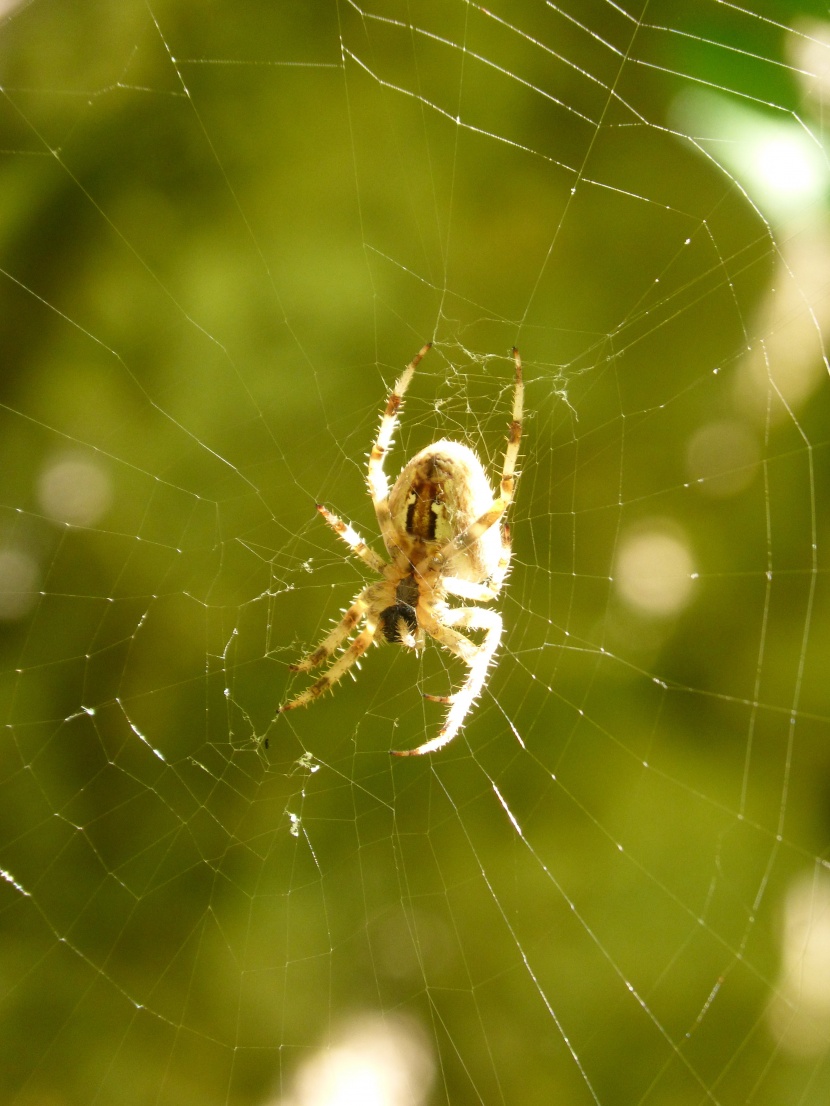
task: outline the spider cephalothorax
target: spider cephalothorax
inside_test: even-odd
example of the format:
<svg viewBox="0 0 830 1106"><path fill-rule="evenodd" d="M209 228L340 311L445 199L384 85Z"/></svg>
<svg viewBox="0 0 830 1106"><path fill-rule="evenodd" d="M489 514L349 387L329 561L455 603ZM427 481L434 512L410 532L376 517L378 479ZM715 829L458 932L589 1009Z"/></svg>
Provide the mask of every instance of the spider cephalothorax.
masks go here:
<svg viewBox="0 0 830 1106"><path fill-rule="evenodd" d="M393 752L399 757L429 753L448 743L457 733L481 689L502 633L502 618L496 611L476 606L449 607L447 594L478 604L497 597L509 568L511 552L509 527L501 521L514 495L515 469L521 436L523 401L521 361L514 347L515 382L511 423L498 496L493 491L481 461L470 447L444 438L422 450L408 462L390 490L383 462L398 420L398 412L417 365L432 346L425 345L400 376L387 404L368 462L368 483L389 562L368 547L352 526L318 505L322 517L368 567L383 577L361 591L335 627L312 653L290 667L296 671L309 671L330 657L361 622L366 624L318 680L280 708L280 713L308 704L334 685L378 638L420 650L428 634L469 666L466 682L451 696L426 695L427 699L451 705L438 736L413 749ZM459 631L484 631L483 640L478 645Z"/></svg>

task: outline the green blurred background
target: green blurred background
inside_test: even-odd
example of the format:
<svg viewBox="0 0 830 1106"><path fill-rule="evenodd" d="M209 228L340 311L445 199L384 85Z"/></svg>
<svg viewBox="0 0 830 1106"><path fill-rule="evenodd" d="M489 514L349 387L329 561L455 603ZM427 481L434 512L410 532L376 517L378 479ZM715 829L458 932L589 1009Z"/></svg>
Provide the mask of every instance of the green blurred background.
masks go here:
<svg viewBox="0 0 830 1106"><path fill-rule="evenodd" d="M24 1106L93 1103L382 1103L821 1104L830 1100L828 833L828 407L824 333L830 260L822 138L823 5L754 0L740 8L702 0L621 7L597 1L442 4L37 0L8 9L0 24L0 459L0 634L3 717L0 807L0 1099ZM436 346L415 377L389 469L441 435L470 442L497 475L509 416L512 344L524 355L527 412L500 660L462 735L432 759L390 761L388 749L417 745L437 731L442 709L420 697L460 681L460 669L434 646L420 656L374 649L358 675L311 709L274 719L275 708L303 685L285 666L314 644L367 577L315 516L324 501L381 548L364 478L367 453L394 375L429 338ZM343 1054L398 1074L398 1092L350 1080ZM818 166L776 182L773 169L802 163ZM329 1093L318 1088L321 1056L332 1062Z"/></svg>

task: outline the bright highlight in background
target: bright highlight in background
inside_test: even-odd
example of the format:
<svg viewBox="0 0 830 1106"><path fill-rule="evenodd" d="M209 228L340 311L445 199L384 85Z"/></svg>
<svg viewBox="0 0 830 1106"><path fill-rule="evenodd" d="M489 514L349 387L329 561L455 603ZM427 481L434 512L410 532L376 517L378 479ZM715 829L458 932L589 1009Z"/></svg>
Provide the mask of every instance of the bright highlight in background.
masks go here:
<svg viewBox="0 0 830 1106"><path fill-rule="evenodd" d="M298 1070L292 1095L274 1106L419 1106L427 1101L434 1078L434 1060L419 1027L406 1019L368 1015L351 1022L336 1041L312 1055Z"/></svg>
<svg viewBox="0 0 830 1106"><path fill-rule="evenodd" d="M781 946L781 968L776 992L768 1012L768 1023L771 1032L781 1047L796 1056L805 1057L820 1055L830 1048L830 874L819 869L793 881L785 896Z"/></svg>
<svg viewBox="0 0 830 1106"><path fill-rule="evenodd" d="M91 526L98 522L110 505L112 497L111 482L109 476L98 462L84 455L72 453L53 458L43 469L38 484L38 498L44 513L57 522L81 526Z"/></svg>
<svg viewBox="0 0 830 1106"><path fill-rule="evenodd" d="M798 130L770 127L767 134L761 133L749 148L756 164L749 164L750 173L756 177L762 192L766 190L769 196L778 196L783 202L790 198L798 204L817 198L824 189L824 173L826 168L812 142Z"/></svg>
<svg viewBox="0 0 830 1106"><path fill-rule="evenodd" d="M646 529L624 535L621 539L614 577L618 593L626 605L645 616L664 617L678 613L689 601L693 583L694 565L688 546L680 534L669 533L663 526L656 524Z"/></svg>
<svg viewBox="0 0 830 1106"><path fill-rule="evenodd" d="M692 90L679 97L673 105L673 121L678 130L691 136L699 146L743 185L749 196L767 216L777 219L800 214L805 210L823 203L827 195L830 176L825 152L819 141L795 121L783 121L737 104L726 96L699 90Z"/></svg>

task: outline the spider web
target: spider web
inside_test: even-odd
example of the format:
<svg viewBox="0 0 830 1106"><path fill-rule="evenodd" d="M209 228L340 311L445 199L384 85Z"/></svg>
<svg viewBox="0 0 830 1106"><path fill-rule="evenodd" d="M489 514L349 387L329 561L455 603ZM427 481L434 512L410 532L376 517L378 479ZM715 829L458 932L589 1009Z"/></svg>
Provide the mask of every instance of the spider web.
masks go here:
<svg viewBox="0 0 830 1106"><path fill-rule="evenodd" d="M825 1103L830 1093L830 874L828 870L828 275L827 161L822 139L830 41L822 5L779 1L615 4L606 0L278 5L34 0L2 6L2 528L0 578L3 704L0 888L4 1101L14 1103L359 1103ZM365 485L366 458L394 377L428 339L435 343L411 385L388 471L440 436L469 443L497 478L509 420L514 343L524 358L527 412L515 506L513 572L497 602L506 630L485 690L460 735L437 756L396 761L387 754L435 735L445 708L422 698L460 685L462 666L440 650L374 649L331 697L275 720L276 707L305 685L286 665L316 643L368 576L314 512L323 501L382 551Z"/></svg>

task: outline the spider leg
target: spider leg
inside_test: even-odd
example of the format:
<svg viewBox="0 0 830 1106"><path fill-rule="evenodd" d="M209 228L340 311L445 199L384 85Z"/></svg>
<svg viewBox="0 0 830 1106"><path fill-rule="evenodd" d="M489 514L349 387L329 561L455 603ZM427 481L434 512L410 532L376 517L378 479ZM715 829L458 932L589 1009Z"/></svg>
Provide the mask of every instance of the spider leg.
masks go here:
<svg viewBox="0 0 830 1106"><path fill-rule="evenodd" d="M457 577L447 576L442 578L443 585L447 593L465 599L475 602L487 602L495 598L499 593L509 569L512 550L510 527L505 524L502 533L502 554L495 571L487 583L476 583Z"/></svg>
<svg viewBox="0 0 830 1106"><path fill-rule="evenodd" d="M514 346L512 351L516 371L512 415L501 480L501 497L509 505L513 498L515 483L514 473L519 450L522 431L524 389L521 360L518 349Z"/></svg>
<svg viewBox="0 0 830 1106"><path fill-rule="evenodd" d="M325 506L317 504L317 509L323 519L331 528L370 569L382 575L387 563L373 550L366 543L352 526L331 512Z"/></svg>
<svg viewBox="0 0 830 1106"><path fill-rule="evenodd" d="M437 736L414 749L391 751L394 756L413 756L431 753L450 742L461 727L473 703L481 692L488 668L501 638L503 625L501 617L496 611L475 607L465 607L447 611L443 622L421 616L426 631L450 651L465 661L469 668L467 679L458 691L447 697L425 696L434 701L450 703L450 709ZM453 625L486 632L483 642L477 645L455 629Z"/></svg>
<svg viewBox="0 0 830 1106"><path fill-rule="evenodd" d="M456 577L444 577L442 581L444 590L450 595L473 602L486 602L495 598L497 592L493 590L489 584L483 583L477 583Z"/></svg>
<svg viewBox="0 0 830 1106"><path fill-rule="evenodd" d="M463 660L470 668L474 662L477 652L480 647L463 635L450 627L455 620L458 612L464 612L472 608L459 608L447 610L444 617L440 623L430 624L430 634L435 638L453 654ZM423 697L430 701L446 704L453 702L458 693L452 693L448 695L434 695L430 693L422 692ZM416 755L414 750L412 754L402 753L395 753L395 755ZM440 636L439 630L435 627L440 627Z"/></svg>
<svg viewBox="0 0 830 1106"><path fill-rule="evenodd" d="M397 381L389 398L380 425L378 433L369 455L367 478L370 493L377 517L382 536L388 548L394 544L389 506L389 482L384 470L384 457L390 446L392 437L398 421L398 413L415 370L422 359L430 350L432 343L426 343L405 369Z"/></svg>
<svg viewBox="0 0 830 1106"><path fill-rule="evenodd" d="M350 606L344 613L343 617L317 647L309 654L296 663L289 665L290 670L304 672L315 668L335 652L340 643L348 636L363 617L369 605L365 589L356 598ZM284 707L279 710L288 709Z"/></svg>
<svg viewBox="0 0 830 1106"><path fill-rule="evenodd" d="M318 698L329 688L333 686L366 651L372 643L378 629L378 622L367 622L367 625L351 642L347 648L320 678L293 699L279 708L278 714L304 706Z"/></svg>

